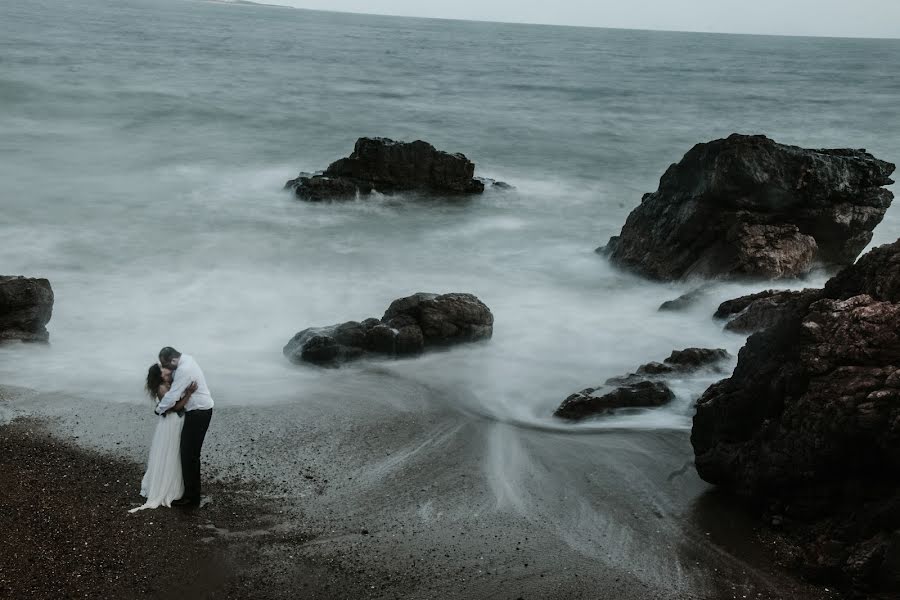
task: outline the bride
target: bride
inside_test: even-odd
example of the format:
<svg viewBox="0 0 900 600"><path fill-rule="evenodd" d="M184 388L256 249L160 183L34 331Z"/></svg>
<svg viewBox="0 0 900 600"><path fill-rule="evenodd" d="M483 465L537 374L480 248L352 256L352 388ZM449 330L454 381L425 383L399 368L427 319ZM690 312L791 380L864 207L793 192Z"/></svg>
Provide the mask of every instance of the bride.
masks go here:
<svg viewBox="0 0 900 600"><path fill-rule="evenodd" d="M193 392L198 388L194 381L174 407L159 417L151 446L146 470L141 483L141 494L147 501L141 506L130 510L131 513L144 509L170 506L172 501L181 497L184 491L180 454L180 441L184 421L181 411ZM172 370L153 364L147 372L146 391L157 403L168 391L172 382Z"/></svg>

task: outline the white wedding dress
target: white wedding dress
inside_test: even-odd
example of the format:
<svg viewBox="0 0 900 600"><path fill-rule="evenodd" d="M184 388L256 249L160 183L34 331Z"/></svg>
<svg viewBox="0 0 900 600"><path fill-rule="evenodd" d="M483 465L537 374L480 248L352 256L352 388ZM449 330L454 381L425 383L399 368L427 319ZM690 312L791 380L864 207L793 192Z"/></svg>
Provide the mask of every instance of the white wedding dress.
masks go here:
<svg viewBox="0 0 900 600"><path fill-rule="evenodd" d="M128 511L132 513L140 510L164 506L169 507L172 501L181 497L184 491L184 487L180 457L180 441L184 418L176 413L171 413L164 417L159 417L150 450L147 468L141 483L141 494L147 501L141 506Z"/></svg>

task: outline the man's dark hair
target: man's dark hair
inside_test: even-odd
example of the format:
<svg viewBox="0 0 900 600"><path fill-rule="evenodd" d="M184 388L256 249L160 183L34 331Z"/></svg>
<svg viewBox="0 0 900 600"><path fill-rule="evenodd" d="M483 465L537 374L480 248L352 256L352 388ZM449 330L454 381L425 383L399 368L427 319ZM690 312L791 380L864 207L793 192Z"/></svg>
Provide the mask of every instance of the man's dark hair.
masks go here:
<svg viewBox="0 0 900 600"><path fill-rule="evenodd" d="M171 347L165 347L160 350L159 355L159 361L164 365L170 363L172 359L181 357L181 353Z"/></svg>

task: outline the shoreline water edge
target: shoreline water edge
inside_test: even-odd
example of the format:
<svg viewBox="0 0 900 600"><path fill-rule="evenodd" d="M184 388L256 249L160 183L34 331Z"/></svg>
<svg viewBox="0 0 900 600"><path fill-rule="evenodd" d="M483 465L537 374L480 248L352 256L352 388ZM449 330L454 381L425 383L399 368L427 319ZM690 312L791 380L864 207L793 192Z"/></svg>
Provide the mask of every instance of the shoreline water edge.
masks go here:
<svg viewBox="0 0 900 600"><path fill-rule="evenodd" d="M900 214L892 178L900 151L897 77L900 41L717 35L430 20L166 0L39 2L0 4L0 210L0 597L344 599L893 600L900 581ZM140 386L158 348L170 345L198 358L215 399L215 414L202 451L204 500L196 510L139 510L141 477L158 417Z"/></svg>
<svg viewBox="0 0 900 600"><path fill-rule="evenodd" d="M0 410L4 443L19 449L1 458L5 489L30 513L53 496L71 512L89 514L95 525L115 537L118 522L131 533L135 518L193 538L155 536L152 548L176 554L181 544L193 544L214 564L191 584L198 597L296 598L297 586L305 583L302 598L471 598L475 597L588 598L611 594L628 599L663 597L710 600L727 597L790 598L837 598L836 593L800 581L772 561L772 548L788 553L740 511L729 507L685 466L691 456L686 431L611 432L597 436L569 436L556 432L532 432L522 438L497 423L471 421L437 407L398 407L375 419L370 406L346 406L340 423L321 406L311 412L288 406L221 411L206 454L208 503L192 516L173 509L156 509L137 517L126 512L139 503L138 489L145 445L137 431L149 430L150 418L142 407L80 399L66 408L46 394L5 385ZM555 489L522 489L492 470L512 452L525 452L549 444L571 446L556 466ZM44 598L61 589L85 593L106 581L102 577L44 581L38 586L30 577L4 582L8 589ZM57 480L45 490L17 486L33 460ZM168 597L163 589L138 580L120 589L148 597ZM51 512L44 517L71 539L80 539L79 528ZM122 558L139 574L147 555L136 550ZM42 554L28 563L31 577L51 566ZM56 470L43 459L54 451L70 457ZM83 551L97 556L108 546L93 539ZM491 457L486 469L479 464L482 451ZM66 554L75 571L84 563ZM586 492L595 497L596 506L585 505ZM5 551L1 560L22 564Z"/></svg>

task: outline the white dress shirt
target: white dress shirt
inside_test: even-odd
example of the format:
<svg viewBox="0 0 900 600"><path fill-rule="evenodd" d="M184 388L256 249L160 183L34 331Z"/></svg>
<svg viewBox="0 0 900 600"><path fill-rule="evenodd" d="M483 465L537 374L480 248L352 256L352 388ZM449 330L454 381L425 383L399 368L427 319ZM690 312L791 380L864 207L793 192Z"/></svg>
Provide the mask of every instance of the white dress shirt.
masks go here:
<svg viewBox="0 0 900 600"><path fill-rule="evenodd" d="M186 411L211 409L214 405L213 399L209 391L204 375L196 361L189 355L183 353L179 359L177 368L173 372L173 381L170 389L160 401L156 409L157 414L161 414L176 404L192 382L196 382L198 385L185 406Z"/></svg>

